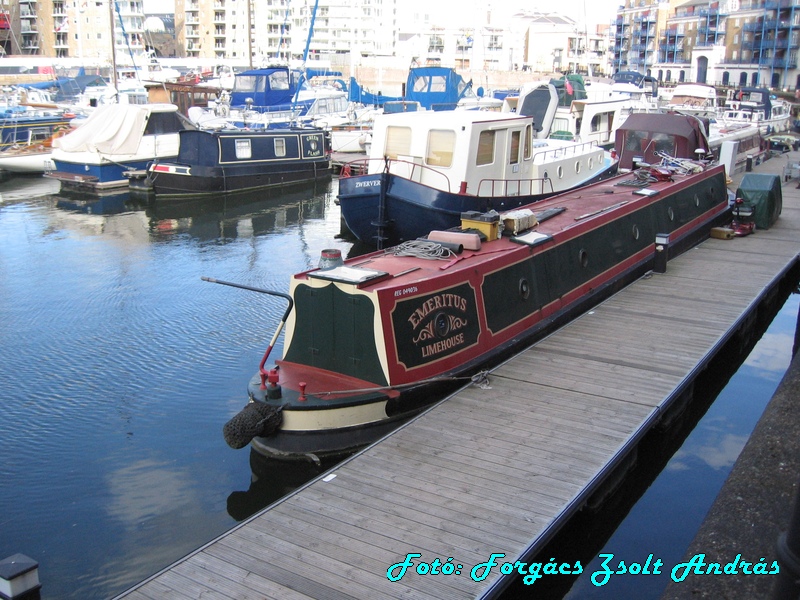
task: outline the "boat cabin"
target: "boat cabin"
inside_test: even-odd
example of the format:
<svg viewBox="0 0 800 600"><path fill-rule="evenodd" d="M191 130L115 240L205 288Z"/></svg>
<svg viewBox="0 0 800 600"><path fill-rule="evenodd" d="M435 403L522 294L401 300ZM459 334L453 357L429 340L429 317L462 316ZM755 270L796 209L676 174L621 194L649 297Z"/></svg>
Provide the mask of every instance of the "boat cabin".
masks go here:
<svg viewBox="0 0 800 600"><path fill-rule="evenodd" d="M696 150L700 149L706 154L710 154L710 146L705 132L709 127L700 119L691 115L649 113L634 113L629 116L616 132L615 149L619 156L619 170L632 170L636 163L658 164L661 160L655 152L663 152L673 157L693 159L699 158Z"/></svg>
<svg viewBox="0 0 800 600"><path fill-rule="evenodd" d="M604 159L603 151L592 144L576 144L536 139L532 119L528 117L483 111L422 111L379 115L375 118L369 164L369 173L380 173L386 168L384 159L389 159L389 172L439 190L482 196L511 195L529 193L532 180L557 179L556 186L564 180L586 176L586 170L596 169Z"/></svg>
<svg viewBox="0 0 800 600"><path fill-rule="evenodd" d="M668 105L668 110L678 110L692 113L693 114L706 114L709 116L715 116L718 107L717 92L715 87L707 84L691 83L689 84L679 84L674 89Z"/></svg>
<svg viewBox="0 0 800 600"><path fill-rule="evenodd" d="M309 90L308 81L312 77L329 74L311 70L303 71L282 66L272 66L267 68L248 70L235 75L233 88L230 94L230 108L250 108L262 112L277 108L282 110L294 103L306 104L306 110L312 103L306 98L301 96L302 92ZM335 106L336 110L347 109L347 94L341 90L339 101L343 108ZM319 112L332 112L332 106L325 110L320 109Z"/></svg>
<svg viewBox="0 0 800 600"><path fill-rule="evenodd" d="M521 115L533 117L538 138L554 138L596 143L600 146L612 146L614 141L614 132L618 124L622 122L630 111L631 99L630 95L613 91L609 84L593 84L587 87L579 75L569 75L564 78L535 83L523 87L518 97L507 97L504 101L503 112L515 112Z"/></svg>
<svg viewBox="0 0 800 600"><path fill-rule="evenodd" d="M723 118L728 121L740 121L758 123L769 127L766 133L787 129L790 116L790 107L788 103L782 100L772 98L768 89L762 88L743 87L736 90L729 90L725 102Z"/></svg>

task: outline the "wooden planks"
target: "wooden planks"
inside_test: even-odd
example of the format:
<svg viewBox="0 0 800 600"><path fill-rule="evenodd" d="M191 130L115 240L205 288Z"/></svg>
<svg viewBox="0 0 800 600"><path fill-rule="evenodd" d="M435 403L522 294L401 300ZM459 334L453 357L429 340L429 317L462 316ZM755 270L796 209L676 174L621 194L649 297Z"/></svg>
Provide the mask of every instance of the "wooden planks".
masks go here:
<svg viewBox="0 0 800 600"><path fill-rule="evenodd" d="M489 389L469 386L366 451L338 466L329 482L320 478L118 598L141 600L160 598L470 598L482 596L500 576L497 567L484 581L473 581L469 569L499 552L512 562L586 496L590 485L598 482L609 463L621 454L694 369L712 351L786 266L794 262L800 249L800 192L792 185L784 187L784 211L776 227L749 237L726 240L711 239L669 263L667 274L646 277L490 373ZM399 582L388 581L386 570L409 553L422 554L416 562L438 560L460 565L460 573L447 576L418 575L412 567Z"/></svg>

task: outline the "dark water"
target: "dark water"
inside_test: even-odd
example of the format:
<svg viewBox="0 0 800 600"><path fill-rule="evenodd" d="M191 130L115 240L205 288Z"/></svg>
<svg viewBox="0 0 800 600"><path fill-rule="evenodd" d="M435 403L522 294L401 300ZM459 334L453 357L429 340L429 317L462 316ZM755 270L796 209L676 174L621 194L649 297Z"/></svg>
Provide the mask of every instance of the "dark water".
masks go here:
<svg viewBox="0 0 800 600"><path fill-rule="evenodd" d="M0 559L21 551L39 562L43 598L99 599L113 596L180 558L321 472L314 465L270 462L247 450L231 450L222 439L221 426L246 403L246 387L285 308L279 299L200 281L202 275L285 292L290 274L316 265L323 248L339 248L344 256L354 252L352 242L340 237L340 214L334 203L336 183L279 195L212 200L197 206L142 207L121 194L96 200L58 194L58 183L38 178L0 182L0 347L2 351L2 398L0 402ZM788 364L798 307L793 296L764 340L674 458L608 542L611 551L635 555L657 551L681 555ZM597 592L576 581L574 598ZM685 487L691 486L696 502L688 507ZM282 337L273 352L281 354Z"/></svg>

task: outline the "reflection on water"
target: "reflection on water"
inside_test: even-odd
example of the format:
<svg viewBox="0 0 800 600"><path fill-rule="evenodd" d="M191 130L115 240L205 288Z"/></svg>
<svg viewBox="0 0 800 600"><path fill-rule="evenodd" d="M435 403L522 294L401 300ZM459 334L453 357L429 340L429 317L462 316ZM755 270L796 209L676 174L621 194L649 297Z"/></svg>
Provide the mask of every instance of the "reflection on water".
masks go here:
<svg viewBox="0 0 800 600"><path fill-rule="evenodd" d="M335 465L339 461L328 461L318 466L310 461L284 461L267 458L254 450L250 449L250 466L252 473L249 488L245 491L234 491L228 496L227 507L228 514L237 521L243 520L295 490Z"/></svg>
<svg viewBox="0 0 800 600"><path fill-rule="evenodd" d="M298 187L282 193L263 193L217 198L198 203L140 203L121 193L95 197L54 192L51 180L28 178L3 183L4 201L0 208L0 345L3 349L4 397L0 407L0 558L21 552L39 561L44 598L107 599L199 547L317 473L307 465L254 467L248 450L234 451L225 444L221 428L245 403L247 385L286 306L265 296L204 283L202 275L286 292L290 275L316 265L322 248L338 248L346 255L353 244L341 235L341 216L334 202L336 184ZM281 353L282 337L273 352Z"/></svg>

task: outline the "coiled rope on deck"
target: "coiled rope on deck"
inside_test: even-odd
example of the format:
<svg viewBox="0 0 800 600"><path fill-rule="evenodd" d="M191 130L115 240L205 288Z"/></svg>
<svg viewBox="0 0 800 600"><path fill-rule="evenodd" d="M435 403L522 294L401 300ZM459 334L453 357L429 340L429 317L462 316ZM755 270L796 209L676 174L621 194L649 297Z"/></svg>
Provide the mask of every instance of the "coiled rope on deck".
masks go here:
<svg viewBox="0 0 800 600"><path fill-rule="evenodd" d="M437 242L424 240L412 240L401 243L386 252L398 256L410 256L423 259L432 260L444 260L451 257L455 254L449 249Z"/></svg>

